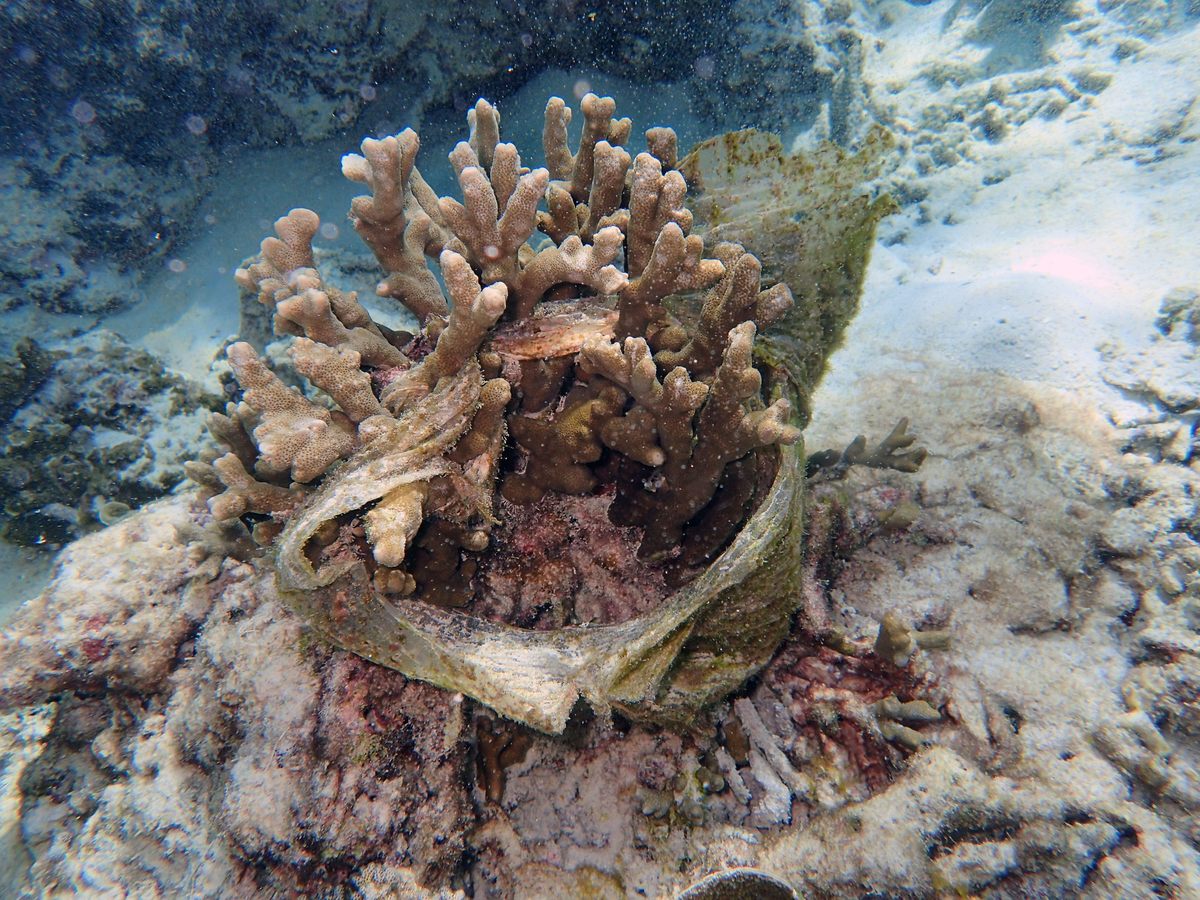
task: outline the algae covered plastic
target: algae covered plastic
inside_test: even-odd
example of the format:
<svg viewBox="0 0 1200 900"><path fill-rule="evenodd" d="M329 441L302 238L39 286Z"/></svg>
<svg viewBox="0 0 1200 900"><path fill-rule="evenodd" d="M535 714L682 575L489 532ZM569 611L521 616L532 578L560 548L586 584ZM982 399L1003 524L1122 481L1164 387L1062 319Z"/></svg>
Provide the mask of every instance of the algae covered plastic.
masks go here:
<svg viewBox="0 0 1200 900"><path fill-rule="evenodd" d="M549 632L531 631L495 624L423 602L375 595L363 567L358 565L328 589L283 592L289 603L333 643L406 674L476 698L510 718L549 732L562 732L577 700L582 697L599 710L617 709L633 717L674 724L684 723L696 710L731 691L768 659L787 632L798 594L787 588L798 576L802 528L803 467L796 447L782 450L779 471L769 497L726 550L702 575L674 594L653 614L615 625L577 626ZM336 594L347 595L340 605Z"/></svg>
<svg viewBox="0 0 1200 900"><path fill-rule="evenodd" d="M631 124L614 118L611 99L584 97L585 129L577 152L565 146L570 111L555 97L546 107L545 150L559 180L522 168L516 148L499 142L499 115L482 99L470 113L471 139L452 152L465 202L434 198L414 165L418 143L411 131L387 142L368 141L344 168L374 192L355 201L353 220L386 271L378 290L409 307L425 326L415 337L380 332L350 294L328 300L304 242L317 223L294 210L263 245L264 260L240 275L276 313L278 327L307 335L292 351L298 367L349 411L354 429L290 392L241 344L229 352L246 399L214 422L230 453L192 472L216 494L210 504L218 516L269 515L256 531L271 543L281 594L322 636L369 659L483 702L508 717L548 732L561 732L580 697L597 710L677 726L739 686L768 660L788 632L801 595L805 458L792 411L807 419L811 394L857 303L874 225L891 207L865 190L884 132L853 158L830 146L811 160L784 157L777 142L755 133L729 134L678 160L671 130L654 128L636 162L621 148ZM586 494L606 486L614 493L609 519L641 528L639 560L666 567L674 590L649 610L623 621L531 630L471 614L473 557L489 553L498 492L516 503L535 503L548 493ZM417 550L437 539L464 591L458 603L429 603ZM454 312L427 275L423 255L439 256ZM690 212L682 171L688 173L702 215ZM324 367L308 359L321 345L334 350ZM765 257L774 285L761 284L762 263L746 246ZM376 401L359 365L383 385ZM489 389L499 398L486 414L481 396ZM535 223L549 239L528 244ZM702 233L717 257L703 258ZM544 192L550 212L536 211Z"/></svg>

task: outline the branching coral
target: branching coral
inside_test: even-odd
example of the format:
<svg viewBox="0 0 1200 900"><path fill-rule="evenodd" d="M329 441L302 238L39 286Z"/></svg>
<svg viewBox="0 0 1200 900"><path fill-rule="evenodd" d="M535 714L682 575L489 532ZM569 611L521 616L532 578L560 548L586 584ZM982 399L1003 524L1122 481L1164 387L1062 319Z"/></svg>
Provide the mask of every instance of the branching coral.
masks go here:
<svg viewBox="0 0 1200 900"><path fill-rule="evenodd" d="M281 381L247 343L233 344L227 354L243 396L210 426L229 452L191 467L218 519L250 517L261 540L273 543L277 576L296 607L336 642L407 672L471 693L511 716L557 731L579 693L603 707L688 708L731 687L767 657L784 632L793 600L710 572L649 615L608 632L550 635L540 644L518 629L458 617L444 607L471 606L505 504L538 504L547 494L612 497L608 518L634 535L643 566L661 566L670 585L691 582L734 540L756 509L770 518L744 540L758 542L744 573L780 553L780 579L795 570L795 551L780 543L799 528L800 454L780 452L801 437L791 419L796 387L755 359L756 334L786 318L794 303L785 283L763 288L761 263L738 244L720 243L710 259L692 224L673 131L659 127L647 133L648 152L630 156L630 121L616 118L612 99L586 96L581 144L568 147L569 108L556 97L547 104L543 137L546 168L528 169L513 145L500 142L500 113L483 99L468 114L471 135L450 153L463 198L436 197L415 166L420 141L412 130L364 144L342 160L343 174L371 190L352 203L351 220L386 274L375 291L406 306L422 325L417 335L393 332L373 321L354 293L328 286L314 266L315 213L298 208L279 220L258 261L236 276L274 311L276 332L295 336L288 353L312 389L304 394ZM720 630L708 611L733 585L743 612L761 618L714 655L710 636Z"/></svg>
<svg viewBox="0 0 1200 900"><path fill-rule="evenodd" d="M907 450L916 440L915 436L907 433L908 419L901 419L893 429L870 453L866 452L866 436L859 435L841 452L826 450L811 454L806 462L810 480L836 480L844 477L849 468L855 465L877 468L893 469L904 472L916 472L928 454L923 448Z"/></svg>

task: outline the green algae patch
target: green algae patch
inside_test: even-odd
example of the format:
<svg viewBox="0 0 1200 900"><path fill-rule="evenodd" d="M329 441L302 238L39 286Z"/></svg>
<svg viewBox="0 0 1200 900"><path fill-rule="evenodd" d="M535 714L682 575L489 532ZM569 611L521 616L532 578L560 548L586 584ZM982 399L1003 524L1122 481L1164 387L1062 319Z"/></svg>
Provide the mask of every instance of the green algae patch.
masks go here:
<svg viewBox="0 0 1200 900"><path fill-rule="evenodd" d="M785 368L800 397L797 412L803 425L810 418L810 398L825 370L828 358L841 343L845 329L856 314L878 222L898 208L889 195L875 196L870 185L886 168L896 141L890 132L878 125L869 132L860 149L852 153L828 142L810 153L787 154L778 135L751 129L728 133L700 143L679 164L689 186L689 207L695 215L695 227L710 245L723 241L738 242L762 261L764 278L788 285L796 303L760 342L759 352Z"/></svg>

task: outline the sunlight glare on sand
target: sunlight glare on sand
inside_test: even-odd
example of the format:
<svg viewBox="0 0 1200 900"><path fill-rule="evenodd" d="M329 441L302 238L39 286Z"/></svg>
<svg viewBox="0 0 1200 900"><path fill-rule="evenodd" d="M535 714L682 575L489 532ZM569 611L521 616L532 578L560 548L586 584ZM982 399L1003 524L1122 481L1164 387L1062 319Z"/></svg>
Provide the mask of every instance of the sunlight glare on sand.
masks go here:
<svg viewBox="0 0 1200 900"><path fill-rule="evenodd" d="M1011 272L1019 274L1034 274L1065 281L1087 289L1107 294L1120 291L1123 282L1119 275L1109 264L1090 253L1073 248L1059 247L1016 257L1011 264Z"/></svg>

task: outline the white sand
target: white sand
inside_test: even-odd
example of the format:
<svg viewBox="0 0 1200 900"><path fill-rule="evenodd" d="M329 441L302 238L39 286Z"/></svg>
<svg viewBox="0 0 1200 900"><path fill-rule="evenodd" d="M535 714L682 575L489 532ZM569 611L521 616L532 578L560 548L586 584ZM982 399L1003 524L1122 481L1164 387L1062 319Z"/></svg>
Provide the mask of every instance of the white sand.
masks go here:
<svg viewBox="0 0 1200 900"><path fill-rule="evenodd" d="M940 358L967 369L996 371L1102 397L1112 396L1097 376L1099 342L1117 340L1133 346L1149 341L1159 301L1169 288L1197 280L1197 225L1200 218L1200 145L1174 140L1171 145L1179 155L1148 166L1127 157L1140 151L1136 144L1176 127L1199 137L1200 33L1194 28L1118 63L1111 59L1111 45L1089 50L1115 78L1087 107L1078 102L1053 121L1034 117L996 144L978 139L968 146L972 157L929 178L931 222L907 227L904 243L876 247L859 316L816 404L817 414L835 407L830 396L852 391L856 374L889 365L886 357ZM885 44L869 65L869 81L906 85L892 98L904 118L915 122L926 107L949 100L918 75L922 68L963 50L939 28L952 3L944 2L913 9L884 36ZM1004 170L1012 174L996 185L984 185L983 174ZM898 226L885 222L883 235ZM949 213L957 224L941 223Z"/></svg>

